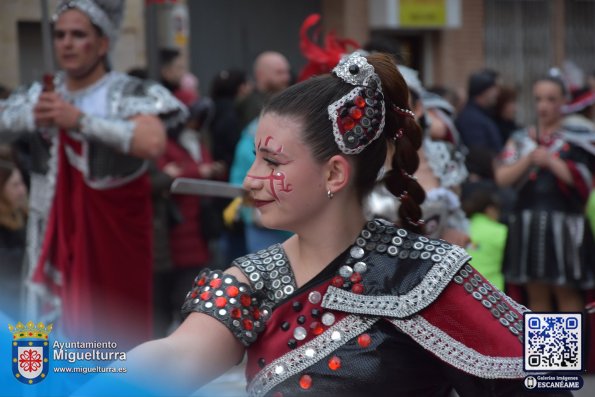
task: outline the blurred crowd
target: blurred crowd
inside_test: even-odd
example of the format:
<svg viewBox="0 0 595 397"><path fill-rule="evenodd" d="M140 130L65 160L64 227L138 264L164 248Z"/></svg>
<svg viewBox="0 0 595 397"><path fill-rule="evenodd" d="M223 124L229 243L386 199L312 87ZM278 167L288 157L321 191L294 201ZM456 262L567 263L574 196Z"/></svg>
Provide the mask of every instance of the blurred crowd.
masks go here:
<svg viewBox="0 0 595 397"><path fill-rule="evenodd" d="M519 90L492 69L479 70L469 76L467 87L424 86L415 70L398 65L411 91L411 107L425 132L419 169L415 175L426 192L426 201L422 209L427 235L463 245L473 257L473 265L501 290L519 288L517 296L534 310L582 311L587 299L583 292L595 287L592 231L595 227L595 196L592 192L592 174L595 155L591 139L595 131L595 69L578 85L570 85L561 71L545 69L533 86L535 121L522 125L517 118ZM241 196L235 199L174 194L169 191L173 180L180 177L217 180L240 185L254 157L254 135L263 103L293 83L298 75L281 53L267 50L256 57L252 70L224 69L204 85L188 70L182 53L173 47L160 49L160 81L188 110L189 117L183 127L169 132L164 153L149 165L153 210L153 268L154 336L164 336L180 323L179 308L192 281L201 268L227 268L233 259L287 239L288 233L261 228L257 213ZM1 302L21 302L10 297L22 296L25 276L22 264L26 253L27 193L32 155L19 140L0 147L0 286ZM399 203L377 188L368 201L370 215L396 218ZM358 52L390 52L400 61L393 42L369 42ZM21 307L17 304L0 308L14 318L19 318ZM140 79L148 78L144 69L133 69L128 74ZM311 74L329 72L329 68L310 66ZM0 94L5 100L10 94L10 90L2 87Z"/></svg>

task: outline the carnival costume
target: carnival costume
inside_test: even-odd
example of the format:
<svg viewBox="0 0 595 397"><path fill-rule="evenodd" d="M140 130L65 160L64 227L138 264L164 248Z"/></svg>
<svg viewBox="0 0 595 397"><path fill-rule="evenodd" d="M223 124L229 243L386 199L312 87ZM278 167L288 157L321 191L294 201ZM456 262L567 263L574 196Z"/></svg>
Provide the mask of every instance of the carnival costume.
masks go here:
<svg viewBox="0 0 595 397"><path fill-rule="evenodd" d="M23 137L29 141L32 161L29 221L27 235L27 276L29 315L46 322L60 318L59 326L70 336L78 335L93 338L98 330L106 330L115 336L121 329L138 341L150 337L151 328L152 228L151 192L147 172L148 161L128 155L135 124L130 118L142 114L158 115L168 128L181 127L187 113L184 107L160 85L111 71L90 86L75 92L67 90L64 73L57 73L53 81L56 92L84 113L77 130L59 131L38 128L34 123L33 110L43 89L39 82L19 89L5 101L0 103L0 138ZM89 17L93 24L108 35L113 48L124 2L79 0L60 3L55 18L68 9L77 9Z"/></svg>
<svg viewBox="0 0 595 397"><path fill-rule="evenodd" d="M556 285L568 285L585 289L595 287L595 268L593 264L595 245L591 229L584 215L584 209L592 187L592 172L595 161L595 133L565 129L555 133L545 141L541 142L550 152L565 162L572 176L573 184L569 185L560 180L548 169L535 167L529 170L522 180L517 184L518 198L509 220L509 229L503 271L508 282L522 284L532 281L540 281ZM502 163L506 165L513 164L536 148L538 144L529 136L529 130L525 129L514 133L511 138L512 145L508 145L501 156Z"/></svg>
<svg viewBox="0 0 595 397"><path fill-rule="evenodd" d="M235 260L232 265L239 268L249 281L246 285L225 272L205 270L197 276L182 309L185 316L194 311L207 314L223 323L248 350L247 376L249 396L284 396L307 395L328 396L449 395L453 386L461 396L495 395L514 395L522 389L522 314L526 310L495 288L467 263L470 258L464 250L441 240L435 240L406 231L385 220L375 219L367 223L351 247L339 255L311 280L298 288L293 270L282 245L278 244ZM334 73L355 88L327 108L337 146L346 154L358 153L381 134L386 110L379 79L371 65L357 53L341 60ZM411 118L411 111L391 105L390 110ZM355 107L359 108L365 116L352 118Z"/></svg>

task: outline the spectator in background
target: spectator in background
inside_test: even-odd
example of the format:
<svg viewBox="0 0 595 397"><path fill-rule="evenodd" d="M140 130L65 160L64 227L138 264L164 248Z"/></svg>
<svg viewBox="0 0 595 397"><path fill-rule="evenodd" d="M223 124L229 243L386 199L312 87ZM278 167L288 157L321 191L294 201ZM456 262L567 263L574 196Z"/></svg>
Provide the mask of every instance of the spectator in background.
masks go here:
<svg viewBox="0 0 595 397"><path fill-rule="evenodd" d="M283 55L277 52L271 51L266 51L257 56L253 65L253 71L255 83L255 89L238 103L238 110L240 118L240 124L242 129L246 126L259 115L265 102L273 95L283 90L289 86L291 77L289 61Z"/></svg>
<svg viewBox="0 0 595 397"><path fill-rule="evenodd" d="M210 92L210 97L214 105L214 114L208 128L212 145L212 153L214 161L223 161L229 169L233 160L233 154L242 131L240 118L236 109L237 104L245 98L250 92L252 88L248 82L245 72L237 69L221 70L211 83Z"/></svg>
<svg viewBox="0 0 595 397"><path fill-rule="evenodd" d="M456 118L455 123L461 135L462 142L470 149L476 146L482 146L491 150L495 153L499 153L502 150L503 142L496 124L492 118L492 114L499 92L498 73L492 70L485 69L470 75L468 82L468 101L463 109Z"/></svg>
<svg viewBox="0 0 595 397"><path fill-rule="evenodd" d="M162 48L159 50L160 74L160 83L171 92L174 93L180 88L182 79L187 70L182 56L180 50L173 48Z"/></svg>
<svg viewBox="0 0 595 397"><path fill-rule="evenodd" d="M25 239L27 214L27 190L19 170L13 161L9 147L0 145L0 311L17 320L21 312L22 286L24 282L23 263L26 243Z"/></svg>
<svg viewBox="0 0 595 397"><path fill-rule="evenodd" d="M517 93L514 88L507 86L501 86L496 102L494 110L494 119L498 128L502 142L507 142L513 132L520 128L516 121L517 109Z"/></svg>
<svg viewBox="0 0 595 397"><path fill-rule="evenodd" d="M562 125L562 109L566 95L564 83L557 77L547 76L536 81L532 87L537 117L537 125L526 128L513 134L507 143L496 169L496 179L501 186L514 186L518 192L513 214L509 217L509 230L504 265L504 273L508 282L523 286L527 292L529 308L535 311L562 311L575 312L583 310L583 301L580 290L595 287L595 270L592 265L595 254L595 243L590 227L584 216L584 210L592 185L592 175L595 157L593 147L583 146L589 133L571 134Z"/></svg>
<svg viewBox="0 0 595 397"><path fill-rule="evenodd" d="M172 266L169 243L169 226L179 221L179 212L171 200L169 192L172 179L158 168L156 161L148 161L148 173L151 187L152 205L153 214L152 218L153 224L153 337L162 337L166 335L171 324L169 280L171 279ZM128 75L144 80L148 79L147 69L138 67L128 70Z"/></svg>
<svg viewBox="0 0 595 397"><path fill-rule="evenodd" d="M427 89L427 91L438 95L443 98L450 103L450 105L454 108L454 112L453 116L456 116L463 108L465 104L464 97L464 93L460 93L456 90L450 87L446 86L435 85Z"/></svg>
<svg viewBox="0 0 595 397"><path fill-rule="evenodd" d="M214 161L220 161L225 165L227 170L231 169L237 144L241 135L241 121L236 107L250 92L252 88L244 71L236 69L221 70L211 83L210 96L214 106L214 112L213 117L207 129L210 139ZM213 267L227 266L235 258L247 254L243 223L238 219L234 222L229 222L222 231L222 237L219 241L219 248L214 250L222 256L214 258L216 262ZM231 200L224 198L213 198L213 211L217 216L222 217L224 209L230 204Z"/></svg>
<svg viewBox="0 0 595 397"><path fill-rule="evenodd" d="M466 250L472 255L475 268L494 285L501 290L504 290L504 277L502 273L502 266L507 234L507 227L498 221L500 217L500 207L496 186L477 184L463 201L462 206L470 222L469 227L469 235L471 243Z"/></svg>
<svg viewBox="0 0 595 397"><path fill-rule="evenodd" d="M171 199L179 213L179 218L170 225L169 232L170 255L172 263L172 272L165 272L163 283L159 283L165 294L167 312L162 314L169 315L170 324L180 320L177 316L180 302L184 299L187 286L187 280L192 278L203 267L209 263L211 257L208 244L208 237L205 232L205 228L211 225L205 218L209 215L201 204L206 198L189 195L172 195ZM225 166L219 162L213 162L209 149L202 140L199 132L209 109L199 100L193 103L186 103L190 112L190 116L183 131L178 134L171 134L168 138L165 152L158 161L159 168L170 178L170 182L180 177L207 179L218 179L224 176L226 172Z"/></svg>

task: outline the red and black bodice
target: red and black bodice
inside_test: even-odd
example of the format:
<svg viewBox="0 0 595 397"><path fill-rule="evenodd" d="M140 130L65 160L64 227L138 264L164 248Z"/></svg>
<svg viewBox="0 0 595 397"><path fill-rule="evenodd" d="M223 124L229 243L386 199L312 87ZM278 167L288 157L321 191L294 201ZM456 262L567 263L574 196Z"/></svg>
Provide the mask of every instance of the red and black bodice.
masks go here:
<svg viewBox="0 0 595 397"><path fill-rule="evenodd" d="M464 250L440 240L433 240L408 232L382 220L373 220L366 225L353 245L334 260L314 278L298 289L290 264L280 244L233 261L250 281L249 285L238 282L236 278L221 272L205 270L198 277L183 306L185 315L196 310L221 320L247 348L248 360L246 371L249 394L255 396L337 395L354 396L448 395L454 387L461 396L522 394L522 313L526 310L494 287L469 264L469 257Z"/></svg>

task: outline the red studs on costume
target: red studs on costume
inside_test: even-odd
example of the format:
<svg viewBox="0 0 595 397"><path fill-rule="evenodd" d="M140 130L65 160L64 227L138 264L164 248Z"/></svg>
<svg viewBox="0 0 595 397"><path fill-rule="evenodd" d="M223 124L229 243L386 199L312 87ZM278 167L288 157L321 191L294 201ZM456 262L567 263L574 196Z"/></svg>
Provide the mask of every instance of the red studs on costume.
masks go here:
<svg viewBox="0 0 595 397"><path fill-rule="evenodd" d="M227 303L227 299L224 297L217 297L215 300L215 306L219 308L224 308Z"/></svg>
<svg viewBox="0 0 595 397"><path fill-rule="evenodd" d="M200 294L200 299L204 301L208 300L210 299L212 295L210 291L205 291Z"/></svg>
<svg viewBox="0 0 595 397"><path fill-rule="evenodd" d="M300 378L299 383L300 387L305 390L311 389L310 388L312 384L312 378L308 375L304 375Z"/></svg>
<svg viewBox="0 0 595 397"><path fill-rule="evenodd" d="M235 319L239 319L240 318L242 314L240 309L236 307L234 307L231 311L230 313L231 317Z"/></svg>
<svg viewBox="0 0 595 397"><path fill-rule="evenodd" d="M338 356L334 356L329 359L328 366L331 370L335 371L339 369L341 366L341 360Z"/></svg>
<svg viewBox="0 0 595 397"><path fill-rule="evenodd" d="M363 114L362 110L360 108L356 107L352 107L349 111L349 113L352 119L356 121L362 118Z"/></svg>
<svg viewBox="0 0 595 397"><path fill-rule="evenodd" d="M342 276L338 275L332 278L331 284L335 287L340 288L343 286L344 282L344 280Z"/></svg>
<svg viewBox="0 0 595 397"><path fill-rule="evenodd" d="M353 283L360 283L362 281L362 277L359 273L355 272L350 276L350 281Z"/></svg>
<svg viewBox="0 0 595 397"><path fill-rule="evenodd" d="M197 282L198 287L199 286L203 286L205 284L206 280L206 278L205 277L201 277Z"/></svg>
<svg viewBox="0 0 595 397"><path fill-rule="evenodd" d="M249 319L244 319L242 323L243 323L244 330L245 329L249 331L253 329L253 322Z"/></svg>
<svg viewBox="0 0 595 397"><path fill-rule="evenodd" d="M359 108L364 108L366 104L365 100L363 97L358 95L358 96L355 97L353 101L355 105Z"/></svg>
<svg viewBox="0 0 595 397"><path fill-rule="evenodd" d="M254 310L252 312L253 317L255 320L259 320L261 316L261 313L259 309L258 308L254 308Z"/></svg>
<svg viewBox="0 0 595 397"><path fill-rule="evenodd" d="M363 284L359 283L357 283L352 286L351 291L356 294L361 294L364 292L364 288Z"/></svg>
<svg viewBox="0 0 595 397"><path fill-rule="evenodd" d="M346 117L341 120L344 131L348 131L352 129L355 125L355 121L350 117Z"/></svg>
<svg viewBox="0 0 595 397"><path fill-rule="evenodd" d="M246 294L242 294L240 297L240 301L243 306L247 307L251 305L251 300L250 296Z"/></svg>
<svg viewBox="0 0 595 397"><path fill-rule="evenodd" d="M365 333L358 336L357 341L360 347L365 348L369 346L371 342L371 338L369 334Z"/></svg>
<svg viewBox="0 0 595 397"><path fill-rule="evenodd" d="M239 293L239 289L235 286L231 285L233 286L229 286L226 288L226 292L229 297L236 297Z"/></svg>
<svg viewBox="0 0 595 397"><path fill-rule="evenodd" d="M319 335L323 333L324 332L324 328L320 322L315 321L310 324L310 327L314 335Z"/></svg>
<svg viewBox="0 0 595 397"><path fill-rule="evenodd" d="M222 280L220 278L216 278L216 279L211 280L209 284L212 288L219 288L222 284Z"/></svg>

